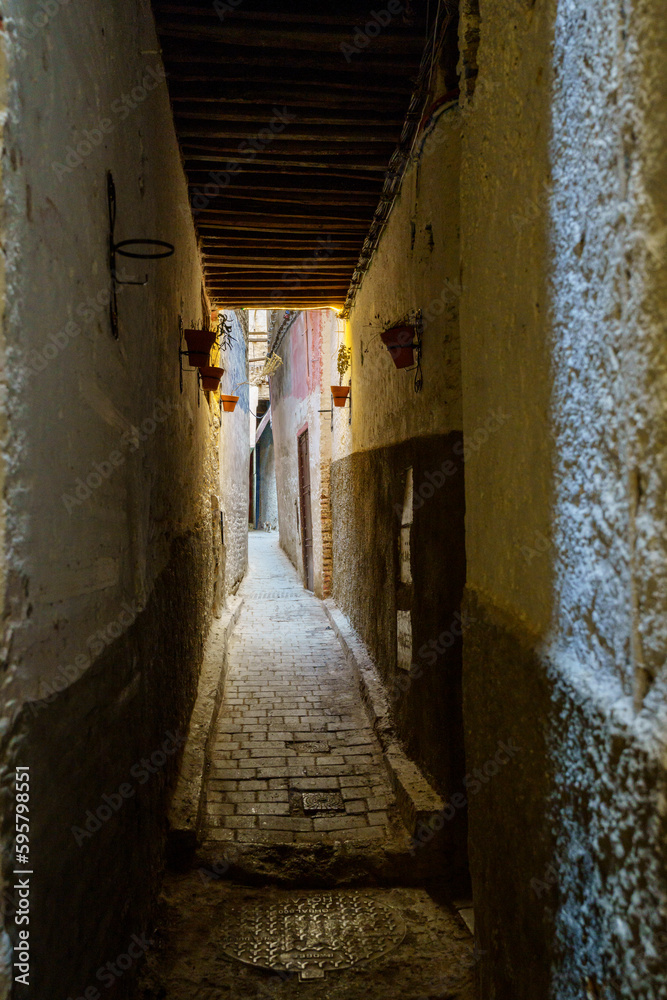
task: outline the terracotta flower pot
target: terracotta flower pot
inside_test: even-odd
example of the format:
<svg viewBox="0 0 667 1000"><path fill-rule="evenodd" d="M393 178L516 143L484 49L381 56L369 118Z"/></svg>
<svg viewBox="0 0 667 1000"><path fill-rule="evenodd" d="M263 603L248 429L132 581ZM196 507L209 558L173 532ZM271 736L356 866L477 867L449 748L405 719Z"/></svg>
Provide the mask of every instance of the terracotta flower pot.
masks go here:
<svg viewBox="0 0 667 1000"><path fill-rule="evenodd" d="M239 396L221 394L221 398L223 406L224 411L229 412L233 412L239 399Z"/></svg>
<svg viewBox="0 0 667 1000"><path fill-rule="evenodd" d="M381 338L387 347L397 369L401 369L411 367L414 363L413 347L415 339L415 331L413 327L406 326L391 329L381 334Z"/></svg>
<svg viewBox="0 0 667 1000"><path fill-rule="evenodd" d="M216 332L207 330L187 329L184 333L188 349L189 361L191 366L203 368L209 366L210 355L210 351L216 339Z"/></svg>
<svg viewBox="0 0 667 1000"><path fill-rule="evenodd" d="M214 367L203 367L199 370L201 371L202 387L205 391L217 391L219 387L220 381L224 372L224 368Z"/></svg>
<svg viewBox="0 0 667 1000"><path fill-rule="evenodd" d="M333 398L334 404L337 407L344 407L348 396L350 392L350 386L331 386L331 390Z"/></svg>

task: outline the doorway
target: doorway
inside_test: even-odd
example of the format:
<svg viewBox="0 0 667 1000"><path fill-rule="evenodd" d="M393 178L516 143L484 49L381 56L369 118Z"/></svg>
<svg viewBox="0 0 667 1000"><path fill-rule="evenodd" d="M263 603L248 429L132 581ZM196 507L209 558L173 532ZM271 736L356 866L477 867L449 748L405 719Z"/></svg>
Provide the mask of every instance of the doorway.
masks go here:
<svg viewBox="0 0 667 1000"><path fill-rule="evenodd" d="M301 535L305 586L309 591L314 591L313 538L311 491L308 429L306 429L298 436L298 461Z"/></svg>

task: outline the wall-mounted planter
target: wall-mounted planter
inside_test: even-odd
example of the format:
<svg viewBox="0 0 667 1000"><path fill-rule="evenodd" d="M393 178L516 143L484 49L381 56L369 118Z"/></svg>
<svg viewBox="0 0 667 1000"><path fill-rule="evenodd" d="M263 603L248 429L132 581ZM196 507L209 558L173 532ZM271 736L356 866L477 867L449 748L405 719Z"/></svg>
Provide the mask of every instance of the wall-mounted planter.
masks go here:
<svg viewBox="0 0 667 1000"><path fill-rule="evenodd" d="M209 366L210 358L210 352L216 338L216 332L212 330L185 329L184 333L187 345L188 351L189 362L192 367L204 368Z"/></svg>
<svg viewBox="0 0 667 1000"><path fill-rule="evenodd" d="M350 390L350 386L330 386L334 404L337 407L345 407Z"/></svg>
<svg viewBox="0 0 667 1000"><path fill-rule="evenodd" d="M201 373L202 387L205 391L217 391L219 387L220 381L224 372L224 368L214 367L202 367L200 370Z"/></svg>
<svg viewBox="0 0 667 1000"><path fill-rule="evenodd" d="M227 412L233 412L239 399L239 396L230 395L226 395L222 394L221 399L224 411Z"/></svg>
<svg viewBox="0 0 667 1000"><path fill-rule="evenodd" d="M381 339L387 347L397 369L402 369L410 367L414 364L414 348L418 346L416 342L415 328L411 326L400 326L386 331L381 334Z"/></svg>

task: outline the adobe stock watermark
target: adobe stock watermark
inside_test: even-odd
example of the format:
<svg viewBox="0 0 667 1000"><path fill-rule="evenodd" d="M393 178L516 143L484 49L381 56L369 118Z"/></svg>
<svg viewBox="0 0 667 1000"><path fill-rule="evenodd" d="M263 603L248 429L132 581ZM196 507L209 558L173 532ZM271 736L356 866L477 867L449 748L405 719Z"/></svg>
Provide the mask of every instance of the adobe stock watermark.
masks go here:
<svg viewBox="0 0 667 1000"><path fill-rule="evenodd" d="M203 884L207 884L212 881L220 881L229 871L231 866L229 861L225 857L209 862L204 866L200 866L197 870L197 874L200 880Z"/></svg>
<svg viewBox="0 0 667 1000"><path fill-rule="evenodd" d="M441 292L429 302L422 312L422 320L424 329L437 318L443 315L452 304L460 300L462 293L462 288L460 284L455 284L446 278Z"/></svg>
<svg viewBox="0 0 667 1000"><path fill-rule="evenodd" d="M186 736L180 733L166 732L166 738L160 748L130 767L130 777L136 779L136 783L124 782L119 785L116 791L102 795L102 801L94 810L88 809L81 826L74 826L70 829L79 848L96 833L116 814L121 810L127 801L136 795L137 787L147 784L153 776L159 773L168 761L186 741Z"/></svg>
<svg viewBox="0 0 667 1000"><path fill-rule="evenodd" d="M40 0L37 10L30 19L20 25L17 29L17 35L21 41L33 41L46 26L56 17L63 7L68 7L72 0ZM21 50L18 54L18 59L23 60L27 54L26 50Z"/></svg>
<svg viewBox="0 0 667 1000"><path fill-rule="evenodd" d="M160 425L164 424L175 410L179 409L179 404L166 402L158 398L154 406L152 416L144 418L139 427L133 426L122 434L120 447L112 450L104 461L92 463L92 467L85 477L78 477L69 491L61 494L61 500L70 517L75 510L90 499L95 491L112 478L117 469L123 466L126 461L125 449L129 455L135 452L154 435Z"/></svg>
<svg viewBox="0 0 667 1000"><path fill-rule="evenodd" d="M273 107L273 117L265 128L260 129L253 138L241 141L237 148L238 155L244 157L244 162L227 161L223 170L209 171L209 182L201 187L193 188L190 194L190 209L180 206L181 213L190 212L195 219L198 214L207 209L212 199L220 195L229 185L233 177L242 172L247 163L253 163L259 153L263 151L285 130L286 126L297 119L296 115L288 111L287 106L281 108Z"/></svg>
<svg viewBox="0 0 667 1000"><path fill-rule="evenodd" d="M81 326L74 320L70 320L58 331L48 334L48 342L39 350L32 351L28 358L28 367L33 374L39 374L48 368L49 364L61 353L66 350L72 341L77 339L83 331ZM76 305L74 311L78 316L89 323L104 313L108 313L112 294L110 281L100 290L94 296L90 295ZM132 280L132 274L120 268L116 272L119 282L126 282ZM117 298L130 286L126 284L119 284L117 290Z"/></svg>
<svg viewBox="0 0 667 1000"><path fill-rule="evenodd" d="M436 995L442 999L449 994L449 990L454 990L461 987L460 977L475 967L488 952L479 948L478 944L474 942L472 954L458 963L448 974L445 979L435 980L430 984L428 995L419 996L416 1000L435 1000Z"/></svg>
<svg viewBox="0 0 667 1000"><path fill-rule="evenodd" d="M213 9L222 23L228 15L234 13L237 8L240 7L245 0L214 0Z"/></svg>
<svg viewBox="0 0 667 1000"><path fill-rule="evenodd" d="M431 841L444 827L447 822L451 822L460 810L464 809L468 805L470 798L476 796L489 781L500 772L502 768L511 762L517 753L521 752L521 748L510 743L499 741L497 745L498 749L493 757L486 761L482 768L476 768L465 776L463 780L463 785L467 792L467 796L462 792L453 794L442 810L437 813L428 821L420 823L419 827L411 842L410 853L414 857L417 850Z"/></svg>
<svg viewBox="0 0 667 1000"><path fill-rule="evenodd" d="M558 877L554 864L549 864L545 869L542 879L532 878L530 882L530 887L539 900L545 893L549 892L558 884Z"/></svg>
<svg viewBox="0 0 667 1000"><path fill-rule="evenodd" d="M59 667L54 676L48 681L42 681L39 686L40 700L29 702L34 717L56 699L58 694L81 677L106 648L122 635L134 622L144 608L142 601L126 602L121 605L120 615L90 635L86 641L87 653L80 653L74 657L71 663Z"/></svg>
<svg viewBox="0 0 667 1000"><path fill-rule="evenodd" d="M526 564L530 565L534 559L544 555L553 548L553 543L541 531L536 531L533 536L532 545L524 545L520 546L520 552Z"/></svg>
<svg viewBox="0 0 667 1000"><path fill-rule="evenodd" d="M464 440L456 442L453 447L453 452L458 456L462 457L464 464L486 444L492 435L498 431L512 418L500 408L489 412L484 423L476 428L471 434L465 435ZM445 486L447 481L458 474L461 467L451 459L447 459L437 469L426 472L420 485L413 490L413 510L416 511L422 508L427 501L433 498L438 490ZM403 504L395 503L394 508L396 516L402 520L403 514Z"/></svg>
<svg viewBox="0 0 667 1000"><path fill-rule="evenodd" d="M112 989L120 978L134 966L148 951L156 943L145 935L132 934L128 948L113 960L108 962L97 970L95 977L98 983L107 990ZM90 984L81 995L77 997L70 995L67 1000L101 1000L103 995L97 986Z"/></svg>
<svg viewBox="0 0 667 1000"><path fill-rule="evenodd" d="M434 666L438 661L465 633L477 620L473 616L466 613L456 612L449 627L442 632L436 639L432 639L420 647L418 655L423 662L413 662L408 670L401 670L393 679L387 690L388 697L394 703L400 700L408 691L414 681L422 678L425 670L424 663L429 666Z"/></svg>
<svg viewBox="0 0 667 1000"><path fill-rule="evenodd" d="M275 301L281 298L284 294L285 289L292 291L299 289L302 285L303 280L319 267L321 263L332 256L336 250L340 249L341 245L334 242L329 234L326 238L318 236L318 245L310 256L291 266L282 275L280 280L284 288L277 288L273 290L271 298Z"/></svg>
<svg viewBox="0 0 667 1000"><path fill-rule="evenodd" d="M144 102L167 76L161 63L154 67L149 67L143 74L141 83L136 86L128 93L123 93L111 103L110 108L113 118L105 116L99 120L96 126L91 129L84 129L76 143L68 146L65 151L64 162L52 161L51 167L60 182L80 166L104 141L106 136L112 133L118 124L126 120L132 112Z"/></svg>
<svg viewBox="0 0 667 1000"><path fill-rule="evenodd" d="M405 10L404 4L399 0L389 0L385 8L378 11L371 11L371 19L362 27L357 27L351 38L351 42L341 42L340 49L347 63L351 63L353 57L363 52L369 45L384 29L390 25L394 18Z"/></svg>

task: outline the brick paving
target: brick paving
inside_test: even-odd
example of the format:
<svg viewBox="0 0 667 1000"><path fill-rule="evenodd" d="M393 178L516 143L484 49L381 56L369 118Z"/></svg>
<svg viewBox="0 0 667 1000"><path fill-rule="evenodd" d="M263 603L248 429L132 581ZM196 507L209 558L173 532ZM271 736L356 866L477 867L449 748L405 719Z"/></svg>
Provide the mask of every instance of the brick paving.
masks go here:
<svg viewBox="0 0 667 1000"><path fill-rule="evenodd" d="M228 648L228 672L223 703L215 723L206 799L208 840L272 844L331 841L382 842L394 820L395 804L379 747L360 699L357 683L319 601L303 587L292 565L279 547L277 533L250 533L250 570L239 592L246 602Z"/></svg>

